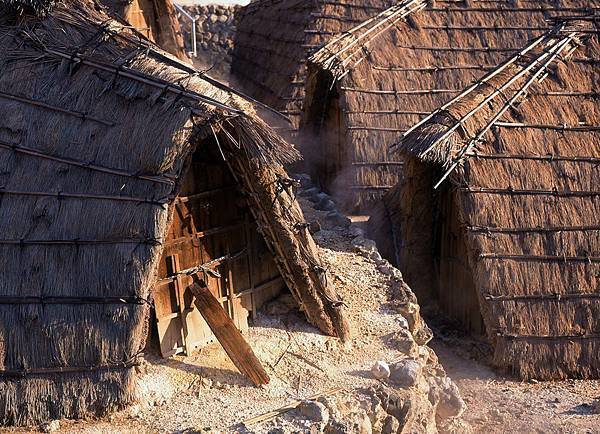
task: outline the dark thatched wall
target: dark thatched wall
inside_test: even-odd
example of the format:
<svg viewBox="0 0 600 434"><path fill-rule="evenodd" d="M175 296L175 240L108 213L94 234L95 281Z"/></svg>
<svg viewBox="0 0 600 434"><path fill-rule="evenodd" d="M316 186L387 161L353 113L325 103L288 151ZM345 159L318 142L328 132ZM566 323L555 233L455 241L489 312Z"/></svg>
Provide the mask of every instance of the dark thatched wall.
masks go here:
<svg viewBox="0 0 600 434"><path fill-rule="evenodd" d="M241 9L239 15L232 66L232 73L240 86L253 97L287 115L292 121L290 133L294 136L298 128L303 107L306 75L306 61L309 53L317 49L332 36L356 25L394 3L392 0L309 0L259 0Z"/></svg>
<svg viewBox="0 0 600 434"><path fill-rule="evenodd" d="M298 159L298 153L255 116L251 107L233 95L228 87L210 84L207 77L186 73L155 47L146 45L88 1L61 2L46 18L21 18L17 25L0 5L0 263L0 424L30 425L52 419L79 417L102 413L125 405L135 400L135 365L145 340L151 288L155 282L157 265L186 162L193 151L201 152L208 138L217 136L221 151L244 193L287 286L299 299L309 320L325 332L343 337L347 329L335 292L326 284L317 250L307 230L297 227L305 219L287 183L283 165Z"/></svg>
<svg viewBox="0 0 600 434"><path fill-rule="evenodd" d="M433 110L449 100L474 79L480 77L512 52L521 48L528 39L547 31L547 18L560 14L577 14L598 3L580 0L509 1L442 1L428 2L428 7L410 15L409 20L392 27L370 43L358 45L354 50L366 53L363 60L341 80L335 83L337 92L345 103L341 108L349 162L339 174L344 191L329 186L330 192L345 200L348 208L367 209L401 179L401 158L389 151L389 147L400 134ZM328 124L321 125L322 117L312 116L307 122L315 150L310 156L324 148L318 131L333 128ZM331 87L319 65L312 65L307 88ZM322 99L309 94L306 99L308 105L325 106ZM334 175L327 173L319 176L330 179ZM314 107L306 107L307 113L314 113ZM353 191L351 197L347 198L347 190ZM311 80L316 80L319 84L311 85Z"/></svg>
<svg viewBox="0 0 600 434"><path fill-rule="evenodd" d="M489 338L494 345L494 360L498 366L525 378L600 377L600 360L597 356L600 349L600 229L597 217L599 210L600 113L598 109L600 44L594 29L591 34L566 62L555 62L545 80L531 88L526 100L505 113L474 150L477 154L467 159L462 169L454 174L455 206L468 248L468 258ZM498 100L488 104L464 126L465 137L474 136L514 92L509 86ZM431 144L424 129L440 127L442 132L448 129L434 119L402 142L403 152L418 153ZM447 108L453 119L458 119L483 98L483 92ZM452 161L454 150L442 144L435 147L424 159L438 159L439 164L447 166ZM400 214L413 203L400 200L386 202ZM513 75L508 73L504 78L501 73L486 92L491 93ZM405 178L397 188L415 190L414 179ZM521 85L518 79L512 86Z"/></svg>

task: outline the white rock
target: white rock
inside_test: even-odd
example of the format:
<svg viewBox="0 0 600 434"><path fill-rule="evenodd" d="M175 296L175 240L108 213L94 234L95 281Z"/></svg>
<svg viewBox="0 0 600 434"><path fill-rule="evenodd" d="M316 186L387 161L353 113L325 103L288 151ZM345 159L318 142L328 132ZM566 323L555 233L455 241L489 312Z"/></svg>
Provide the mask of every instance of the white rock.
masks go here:
<svg viewBox="0 0 600 434"><path fill-rule="evenodd" d="M371 371L371 373L375 379L384 379L389 378L390 374L390 368L388 364L386 362L382 361L378 361L372 366Z"/></svg>
<svg viewBox="0 0 600 434"><path fill-rule="evenodd" d="M51 433L59 430L60 428L60 422L57 420L53 420L46 423L41 426L41 431L45 433Z"/></svg>

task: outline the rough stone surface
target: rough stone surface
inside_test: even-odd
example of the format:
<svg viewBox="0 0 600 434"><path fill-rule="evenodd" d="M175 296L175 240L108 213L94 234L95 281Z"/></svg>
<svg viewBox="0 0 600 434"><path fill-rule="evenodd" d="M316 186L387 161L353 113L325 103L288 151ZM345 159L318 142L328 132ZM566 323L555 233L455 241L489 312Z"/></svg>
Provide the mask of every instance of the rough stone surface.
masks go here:
<svg viewBox="0 0 600 434"><path fill-rule="evenodd" d="M351 225L351 221L344 215L335 210L327 213L326 217L333 225L345 228L350 226Z"/></svg>
<svg viewBox="0 0 600 434"><path fill-rule="evenodd" d="M200 63L199 67L214 68L210 71L218 75L227 76L230 68L234 44L235 26L235 13L241 7L237 5L221 6L216 8L211 5L192 5L183 7L187 13L196 18L196 41L199 52L196 60ZM192 53L192 22L182 14L178 13L186 51Z"/></svg>
<svg viewBox="0 0 600 434"><path fill-rule="evenodd" d="M357 253L364 253L371 254L377 251L377 247L375 241L361 237L356 237L352 242L352 246Z"/></svg>
<svg viewBox="0 0 600 434"><path fill-rule="evenodd" d="M329 416L329 411L323 403L316 401L307 400L302 402L298 409L299 413L304 417L310 420L321 423L326 424L328 423L330 415Z"/></svg>
<svg viewBox="0 0 600 434"><path fill-rule="evenodd" d="M371 371L371 373L375 379L385 379L389 377L390 375L390 370L389 366L386 362L382 361L378 361L372 366Z"/></svg>
<svg viewBox="0 0 600 434"><path fill-rule="evenodd" d="M396 363L391 366L390 380L398 385L402 387L411 387L416 386L420 379L422 374L422 365L415 360L411 359L407 359Z"/></svg>

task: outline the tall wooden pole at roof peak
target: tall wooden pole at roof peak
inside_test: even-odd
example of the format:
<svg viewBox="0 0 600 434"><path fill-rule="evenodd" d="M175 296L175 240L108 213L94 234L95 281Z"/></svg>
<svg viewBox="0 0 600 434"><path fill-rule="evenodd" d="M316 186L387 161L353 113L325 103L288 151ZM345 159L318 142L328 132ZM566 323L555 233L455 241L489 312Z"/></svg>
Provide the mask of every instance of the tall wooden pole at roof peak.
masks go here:
<svg viewBox="0 0 600 434"><path fill-rule="evenodd" d="M154 7L156 24L158 29L156 42L160 47L183 60L187 60L184 49L183 39L179 22L177 18L175 8L171 0L152 0Z"/></svg>
<svg viewBox="0 0 600 434"><path fill-rule="evenodd" d="M172 0L132 0L126 3L116 0L100 0L111 12L127 22L132 26L141 34L161 47L161 48L182 60L189 60L185 54L183 39L180 26Z"/></svg>

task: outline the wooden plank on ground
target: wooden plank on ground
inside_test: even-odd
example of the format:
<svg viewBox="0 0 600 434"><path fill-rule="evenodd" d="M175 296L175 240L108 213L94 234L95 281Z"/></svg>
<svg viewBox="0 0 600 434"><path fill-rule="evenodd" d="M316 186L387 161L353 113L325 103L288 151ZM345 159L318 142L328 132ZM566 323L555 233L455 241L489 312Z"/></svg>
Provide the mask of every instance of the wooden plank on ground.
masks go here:
<svg viewBox="0 0 600 434"><path fill-rule="evenodd" d="M194 302L196 306L209 326L213 333L224 349L232 361L241 373L249 377L252 382L256 385L269 384L270 378L251 348L226 312L218 301L210 291L204 281L194 275L194 283L189 287L194 296Z"/></svg>

